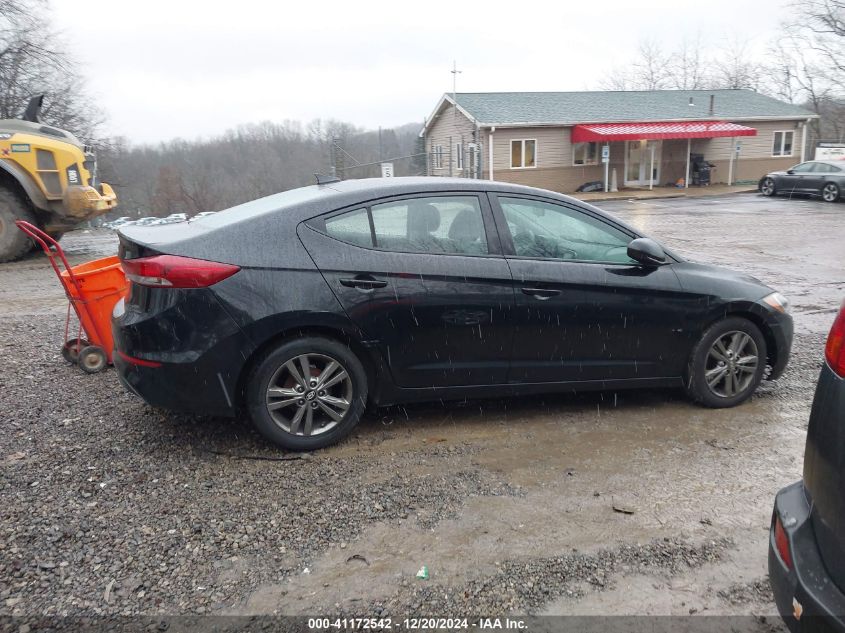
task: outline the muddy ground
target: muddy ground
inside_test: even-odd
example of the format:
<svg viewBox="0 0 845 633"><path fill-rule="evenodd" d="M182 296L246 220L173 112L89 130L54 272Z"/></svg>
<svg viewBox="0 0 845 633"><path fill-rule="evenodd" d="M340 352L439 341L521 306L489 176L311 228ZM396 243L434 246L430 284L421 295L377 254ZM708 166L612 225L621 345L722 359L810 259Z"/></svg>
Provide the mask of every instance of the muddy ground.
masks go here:
<svg viewBox="0 0 845 633"><path fill-rule="evenodd" d="M780 629L766 579L767 533L775 490L800 477L806 423L826 333L845 290L845 205L744 195L711 198L612 202L601 205L690 257L752 273L792 298L797 329L793 360L782 380L764 385L752 401L732 410L707 410L691 405L680 393L651 391L538 397L393 408L369 415L344 444L306 456L284 455L267 444L244 422L171 415L153 409L121 389L113 370L89 377L59 357L66 302L43 257L0 266L0 420L0 616L179 614L346 614L369 615L566 614L741 615L752 630ZM75 263L115 251L112 233L76 231L62 241ZM429 580L414 577L425 564Z"/></svg>

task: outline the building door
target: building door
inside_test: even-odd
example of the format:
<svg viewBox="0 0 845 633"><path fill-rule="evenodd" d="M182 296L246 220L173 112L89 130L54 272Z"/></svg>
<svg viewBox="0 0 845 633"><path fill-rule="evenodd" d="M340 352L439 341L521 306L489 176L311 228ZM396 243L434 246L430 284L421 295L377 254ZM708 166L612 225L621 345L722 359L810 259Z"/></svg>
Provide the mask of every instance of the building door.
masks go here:
<svg viewBox="0 0 845 633"><path fill-rule="evenodd" d="M662 146L661 141L652 141L641 140L637 141L626 141L625 160L625 176L624 185L647 186L650 182L650 171L652 167L652 151L654 155L653 162L653 174L654 184L659 184L660 173L660 157Z"/></svg>

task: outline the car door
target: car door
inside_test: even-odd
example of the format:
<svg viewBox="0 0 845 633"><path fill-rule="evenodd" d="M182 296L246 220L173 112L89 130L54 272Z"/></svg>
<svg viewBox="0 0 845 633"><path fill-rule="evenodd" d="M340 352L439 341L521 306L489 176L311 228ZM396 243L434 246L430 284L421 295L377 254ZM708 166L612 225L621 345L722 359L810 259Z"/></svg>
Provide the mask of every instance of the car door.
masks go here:
<svg viewBox="0 0 845 633"><path fill-rule="evenodd" d="M387 199L317 218L301 226L298 235L347 313L368 339L368 344L379 349L397 386L408 388L445 387L505 383L512 338L510 323L514 300L511 275L500 246L486 197L476 194L444 194Z"/></svg>
<svg viewBox="0 0 845 633"><path fill-rule="evenodd" d="M799 174L800 191L803 193L819 194L823 185L827 172L827 165L819 162L810 162L808 170Z"/></svg>
<svg viewBox="0 0 845 633"><path fill-rule="evenodd" d="M530 197L491 193L491 200L505 253L513 274L515 299L513 351L509 376L510 382L550 382L673 377L681 374L683 363L679 349L688 349L688 336L684 330L684 312L688 306L672 266L644 267L627 257L627 243L636 236L578 205Z"/></svg>
<svg viewBox="0 0 845 633"><path fill-rule="evenodd" d="M810 181L810 174L813 169L815 163L811 162L806 162L794 166L781 175L776 186L779 193L786 195L797 193L801 194L810 192L808 184Z"/></svg>

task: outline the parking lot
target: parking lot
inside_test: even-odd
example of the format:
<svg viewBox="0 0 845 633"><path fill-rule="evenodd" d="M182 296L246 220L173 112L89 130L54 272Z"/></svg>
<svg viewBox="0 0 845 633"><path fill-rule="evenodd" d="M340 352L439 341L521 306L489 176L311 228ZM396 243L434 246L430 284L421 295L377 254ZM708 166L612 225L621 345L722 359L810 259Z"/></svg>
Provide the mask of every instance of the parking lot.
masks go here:
<svg viewBox="0 0 845 633"><path fill-rule="evenodd" d="M474 614L739 614L764 631L778 628L766 578L768 531L774 491L800 477L806 422L828 328L845 293L845 205L740 194L720 197L598 203L686 256L753 274L790 297L797 330L790 367L779 381L765 384L750 402L731 410L707 410L689 403L681 393L652 391L550 396L397 407L368 414L346 443L308 455L284 454L267 444L243 421L173 415L152 409L120 387L114 370L88 376L60 359L66 302L51 269L41 255L0 266L0 410L4 425L0 443L0 615L252 614L463 615ZM115 252L116 239L109 231L76 231L61 242L76 263ZM423 565L430 571L427 581L414 577Z"/></svg>

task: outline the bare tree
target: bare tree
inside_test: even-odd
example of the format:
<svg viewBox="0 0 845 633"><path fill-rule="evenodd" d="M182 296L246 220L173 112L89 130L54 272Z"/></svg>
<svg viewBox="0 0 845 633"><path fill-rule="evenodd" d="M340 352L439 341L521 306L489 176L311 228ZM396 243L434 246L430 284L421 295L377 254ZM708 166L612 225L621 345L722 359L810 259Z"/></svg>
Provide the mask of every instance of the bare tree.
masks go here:
<svg viewBox="0 0 845 633"><path fill-rule="evenodd" d="M725 89L745 89L758 90L761 73L761 67L751 55L748 41L735 36L729 39L724 46L718 50L714 60L714 66L715 70L709 87Z"/></svg>
<svg viewBox="0 0 845 633"><path fill-rule="evenodd" d="M685 90L694 90L706 88L710 80L706 58L700 35L692 39L684 39L679 46L668 56L666 70L670 88Z"/></svg>
<svg viewBox="0 0 845 633"><path fill-rule="evenodd" d="M643 40L638 44L636 60L629 66L615 68L605 77L600 82L601 88L607 90L658 90L672 87L666 68L669 58L655 40Z"/></svg>
<svg viewBox="0 0 845 633"><path fill-rule="evenodd" d="M806 0L792 5L793 14L782 26L782 35L772 43L769 53L769 62L760 89L778 98L802 105L819 115L819 119L810 122L810 144L820 140L843 140L845 136L845 3L841 0Z"/></svg>
<svg viewBox="0 0 845 633"><path fill-rule="evenodd" d="M45 121L69 130L83 138L90 139L95 135L96 127L102 120L102 113L86 95L84 80L69 55L65 52L63 40L52 30L48 17L48 5L46 0L0 0L0 118L13 118L19 116L30 97L36 94L45 94L43 117Z"/></svg>

